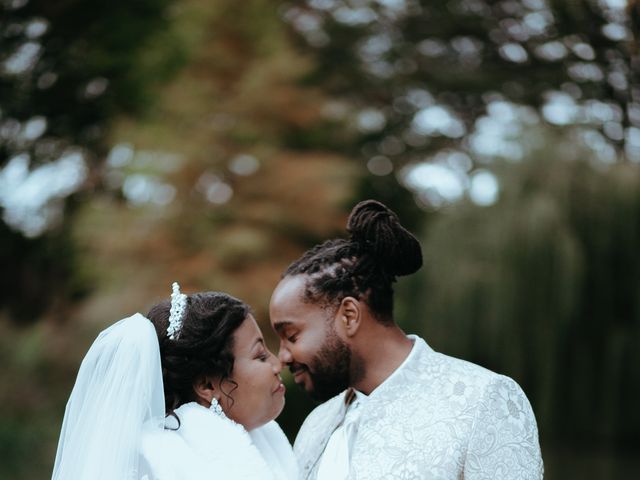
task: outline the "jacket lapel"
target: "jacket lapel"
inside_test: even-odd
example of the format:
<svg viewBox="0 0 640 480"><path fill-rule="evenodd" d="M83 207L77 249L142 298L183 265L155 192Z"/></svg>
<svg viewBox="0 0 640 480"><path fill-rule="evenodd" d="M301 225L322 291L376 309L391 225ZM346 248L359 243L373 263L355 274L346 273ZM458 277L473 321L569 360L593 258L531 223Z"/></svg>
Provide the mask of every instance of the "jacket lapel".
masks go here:
<svg viewBox="0 0 640 480"><path fill-rule="evenodd" d="M331 436L337 427L343 422L348 404L352 401L355 395L351 388L340 394L337 400L326 413L326 417L321 436L315 441L303 452L301 452L300 465L302 469L302 478L305 480L312 478L312 474L317 466L320 458Z"/></svg>

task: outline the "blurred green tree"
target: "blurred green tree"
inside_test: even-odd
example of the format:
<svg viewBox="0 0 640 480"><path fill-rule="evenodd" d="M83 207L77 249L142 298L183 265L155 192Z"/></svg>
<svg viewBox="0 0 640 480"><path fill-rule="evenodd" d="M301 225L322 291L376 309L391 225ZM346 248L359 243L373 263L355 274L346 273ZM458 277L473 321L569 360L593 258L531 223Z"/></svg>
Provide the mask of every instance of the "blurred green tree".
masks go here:
<svg viewBox="0 0 640 480"><path fill-rule="evenodd" d="M425 265L423 273L411 280L403 293L414 299L402 313L404 325L421 332L436 349L474 361L518 379L535 407L544 444L571 439L570 445L640 446L640 418L634 400L640 393L640 355L637 345L640 340L640 260L637 247L640 243L640 168L626 163L603 169L591 151L566 132L546 132L546 145L528 153L525 161L518 164L501 163L496 169L501 187L500 199L489 207L478 206L468 199L439 213L426 229L423 238Z"/></svg>
<svg viewBox="0 0 640 480"><path fill-rule="evenodd" d="M143 0L134 2L105 0L54 2L43 0L3 0L0 4L0 106L0 205L3 221L0 231L2 274L0 302L9 307L13 318L33 318L46 307L55 294L70 289L73 282L74 250L64 217L73 210L72 204L88 192L100 187L102 166L106 157L109 126L117 115L141 113L150 103L155 87L169 76L183 60L183 52L171 28L171 0Z"/></svg>
<svg viewBox="0 0 640 480"><path fill-rule="evenodd" d="M399 163L415 160L416 155L445 147L468 148L468 137L475 127L476 120L486 114L487 105L497 99L535 107L546 122L555 125L577 124L594 126L602 130L608 141L637 158L640 154L640 64L637 33L640 29L639 2L606 0L557 1L551 0L360 0L300 0L287 2L284 16L291 26L299 45L314 58L316 67L307 77L308 82L322 86L354 110L354 122L361 134L360 145L364 156L384 155Z"/></svg>

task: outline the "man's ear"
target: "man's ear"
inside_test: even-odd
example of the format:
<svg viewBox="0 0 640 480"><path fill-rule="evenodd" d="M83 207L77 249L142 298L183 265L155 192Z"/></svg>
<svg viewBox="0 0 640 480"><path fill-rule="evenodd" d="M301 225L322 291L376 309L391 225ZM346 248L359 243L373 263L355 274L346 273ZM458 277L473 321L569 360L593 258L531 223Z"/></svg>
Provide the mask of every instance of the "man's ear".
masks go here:
<svg viewBox="0 0 640 480"><path fill-rule="evenodd" d="M220 390L213 386L217 384L214 378L202 375L194 380L193 387L197 403L208 407L211 403L212 398L219 396Z"/></svg>
<svg viewBox="0 0 640 480"><path fill-rule="evenodd" d="M338 309L337 316L339 331L342 331L346 337L353 337L359 329L363 319L362 310L362 303L353 297L348 296L343 299Z"/></svg>

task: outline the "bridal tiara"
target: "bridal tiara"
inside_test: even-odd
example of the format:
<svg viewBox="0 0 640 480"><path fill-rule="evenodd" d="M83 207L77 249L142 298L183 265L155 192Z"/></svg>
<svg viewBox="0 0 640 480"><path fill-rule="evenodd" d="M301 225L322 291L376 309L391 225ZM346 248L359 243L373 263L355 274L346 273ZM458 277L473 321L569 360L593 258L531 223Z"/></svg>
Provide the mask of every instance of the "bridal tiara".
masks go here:
<svg viewBox="0 0 640 480"><path fill-rule="evenodd" d="M184 315L186 311L187 301L187 295L180 292L180 285L175 281L172 285L171 303L169 321L169 325L167 329L167 334L171 340L175 340L179 335L182 325Z"/></svg>

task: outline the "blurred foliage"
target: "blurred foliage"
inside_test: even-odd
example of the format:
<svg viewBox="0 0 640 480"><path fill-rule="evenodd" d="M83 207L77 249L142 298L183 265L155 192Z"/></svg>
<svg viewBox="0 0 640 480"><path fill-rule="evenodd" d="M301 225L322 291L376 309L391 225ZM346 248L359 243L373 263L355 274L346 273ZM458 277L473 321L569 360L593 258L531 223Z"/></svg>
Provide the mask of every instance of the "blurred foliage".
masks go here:
<svg viewBox="0 0 640 480"><path fill-rule="evenodd" d="M53 160L69 147L85 148L90 162L103 161L106 130L117 113L135 113L147 107L159 82L166 79L182 62L184 55L171 33L170 0L144 0L133 2L107 0L54 2L43 0L3 0L2 5L2 31L3 39L1 59L4 63L0 83L4 132L0 152L1 165L5 165L10 158L28 152L34 167ZM25 134L24 124L35 117L45 117L46 129L34 138Z"/></svg>
<svg viewBox="0 0 640 480"><path fill-rule="evenodd" d="M79 252L75 246L70 234L69 228L58 229L45 237L27 240L21 234L10 229L0 221L0 250L2 254L2 266L3 272L0 278L0 303L7 310L7 314L16 322L30 323L36 321L46 309L62 314L65 305L82 297L87 291L86 277L78 272L78 258ZM68 298L63 304L56 304L55 299Z"/></svg>
<svg viewBox="0 0 640 480"><path fill-rule="evenodd" d="M91 339L93 332L84 325L70 324L64 327L43 323L18 328L4 319L0 319L0 361L4 367L0 371L0 398L3 408L0 418L0 456L3 460L0 464L0 479L25 479L48 478L51 474L56 445L51 439L57 438L60 427L60 406L64 405L72 388L75 375L79 366L76 350L79 343L84 347Z"/></svg>
<svg viewBox="0 0 640 480"><path fill-rule="evenodd" d="M436 350L468 359L514 377L528 393L539 421L549 478L635 476L640 423L632 402L640 385L637 348L640 310L640 177L634 140L638 127L637 2L611 12L606 1L360 1L320 0L274 3L269 0L146 0L141 3L5 1L0 29L7 40L0 48L2 66L26 42L42 44L34 64L18 76L0 71L2 181L10 158L28 152L30 172L76 147L88 169L76 192L50 199L60 208L46 234L29 238L2 223L0 232L3 271L0 322L1 399L0 446L0 478L25 479L49 475L65 404L82 357L100 329L169 295L170 282L178 279L186 292L221 289L250 302L271 348L278 346L268 324L268 300L285 266L305 249L326 238L343 234L347 213L356 200L374 197L392 206L411 229L420 233L426 257L423 271L398 283L397 318L407 331L421 333ZM455 174L465 189L458 202L434 204L419 187L406 182L406 165L457 165ZM311 404L286 373L287 407L279 420L292 439ZM482 152L474 140L488 118L499 118L498 128L513 149ZM490 171L500 185L495 201L480 206L472 196L473 175ZM20 145L5 135L38 132L39 118L46 118L45 131ZM600 70L602 77L580 78L579 73ZM415 120L435 113L437 124ZM554 51L565 52L557 60L543 57ZM527 60L516 60L520 46Z"/></svg>
<svg viewBox="0 0 640 480"><path fill-rule="evenodd" d="M69 202L81 202L102 183L101 174L108 146L109 129L116 115L144 113L157 91L157 86L167 79L184 61L184 53L171 27L171 0L147 0L134 2L106 0L53 2L44 0L3 0L0 4L0 168L0 204L4 218L0 228L0 260L3 266L1 304L9 307L13 319L33 322L57 296L64 294L72 297L80 292L76 286L85 279L75 278L75 249L68 232L73 210Z"/></svg>
<svg viewBox="0 0 640 480"><path fill-rule="evenodd" d="M436 349L468 359L511 376L520 382L535 408L544 443L561 441L614 446L640 445L640 418L633 399L640 395L640 354L636 346L640 340L640 260L637 249L640 242L640 169L635 165L622 164L603 169L590 151L570 136L546 132L547 147L529 152L526 162L496 166L503 188L499 201L491 207L479 207L468 200L442 213L424 232L425 268L409 289L414 300L403 316L404 325L418 329Z"/></svg>
<svg viewBox="0 0 640 480"><path fill-rule="evenodd" d="M640 29L640 3L630 0L625 10L624 3L604 0L557 1L551 0L360 0L299 0L286 2L284 18L289 22L300 49L314 58L314 67L306 77L308 83L320 86L352 110L347 121L357 127L361 135L357 146L365 159L380 155L390 158L397 167L446 147L473 150L468 138L492 101L501 100L535 107L545 121L555 125L580 124L600 128L608 142L640 158L640 62L637 33Z"/></svg>

